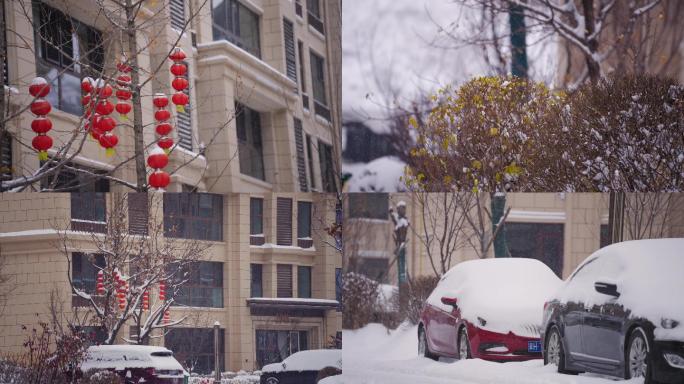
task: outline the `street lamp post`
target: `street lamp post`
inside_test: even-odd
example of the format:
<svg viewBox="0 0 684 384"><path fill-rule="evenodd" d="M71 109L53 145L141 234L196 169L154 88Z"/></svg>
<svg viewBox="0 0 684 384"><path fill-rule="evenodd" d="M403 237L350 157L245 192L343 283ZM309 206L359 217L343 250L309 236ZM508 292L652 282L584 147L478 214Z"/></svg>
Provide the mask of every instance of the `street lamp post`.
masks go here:
<svg viewBox="0 0 684 384"><path fill-rule="evenodd" d="M214 366L215 376L214 381L216 384L220 384L221 380L220 364L219 355L220 348L219 344L220 340L219 334L220 328L220 322L216 321L213 328L214 330Z"/></svg>

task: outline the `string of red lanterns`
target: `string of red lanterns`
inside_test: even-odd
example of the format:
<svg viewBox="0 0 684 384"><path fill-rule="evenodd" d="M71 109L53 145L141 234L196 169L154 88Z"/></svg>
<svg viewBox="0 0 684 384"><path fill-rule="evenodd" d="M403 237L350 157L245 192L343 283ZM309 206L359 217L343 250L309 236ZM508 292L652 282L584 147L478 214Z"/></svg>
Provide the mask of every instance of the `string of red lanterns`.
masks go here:
<svg viewBox="0 0 684 384"><path fill-rule="evenodd" d="M187 105L189 101L189 97L184 91L189 85L188 79L185 76L187 72L187 67L183 60L185 60L186 56L185 52L179 47L175 47L169 55L169 59L173 61L173 63L170 68L170 72L176 77L172 81L172 87L177 91L172 97L172 101L176 106L176 110L179 112L185 112L185 105Z"/></svg>
<svg viewBox="0 0 684 384"><path fill-rule="evenodd" d="M32 145L34 149L38 150L38 159L44 161L48 159L48 155L47 150L51 148L53 144L53 139L46 134L52 129L52 122L46 117L51 110L51 103L44 98L50 93L50 85L43 77L35 77L32 81L29 87L29 93L35 98L30 107L31 112L37 117L31 123L32 130L37 134L32 141Z"/></svg>
<svg viewBox="0 0 684 384"><path fill-rule="evenodd" d="M170 176L166 172L162 170L168 163L168 154L173 144L173 139L167 135L171 134L172 126L167 122L171 116L169 111L166 108L169 102L168 97L161 93L156 93L153 98L153 103L156 109L154 114L156 122L156 133L160 136L157 141L157 146L151 150L147 160L148 166L154 170L150 175L148 181L149 185L159 190L166 188L170 182Z"/></svg>
<svg viewBox="0 0 684 384"><path fill-rule="evenodd" d="M117 99L116 110L120 115L121 120L128 120L127 114L132 110L132 106L128 101L133 96L130 88L131 78L129 74L133 68L125 63L125 56L121 62L116 65L119 72L117 79L117 86L116 97Z"/></svg>

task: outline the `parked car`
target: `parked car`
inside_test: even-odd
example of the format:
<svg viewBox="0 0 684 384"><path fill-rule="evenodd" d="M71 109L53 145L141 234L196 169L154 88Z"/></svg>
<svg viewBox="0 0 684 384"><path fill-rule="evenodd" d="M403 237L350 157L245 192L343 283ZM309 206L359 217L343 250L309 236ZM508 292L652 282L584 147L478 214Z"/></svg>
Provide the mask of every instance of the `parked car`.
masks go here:
<svg viewBox="0 0 684 384"><path fill-rule="evenodd" d="M310 350L297 352L291 355L281 362L267 365L262 368L262 374L260 380L260 384L315 384L320 371L332 367L342 372L342 351L339 349L324 349L322 350Z"/></svg>
<svg viewBox="0 0 684 384"><path fill-rule="evenodd" d="M441 356L459 359L478 358L495 361L522 361L542 357L539 331L542 323L542 313L540 309L551 294L563 283L546 265L536 259L516 258L499 258L465 261L450 269L440 280L424 306L418 328L418 351L421 356L436 358Z"/></svg>
<svg viewBox="0 0 684 384"><path fill-rule="evenodd" d="M545 363L555 364L562 373L592 372L626 378L645 377L646 382L684 383L684 275L684 239L633 240L615 244L601 249L590 256L575 270L562 287L544 307L543 347Z"/></svg>
<svg viewBox="0 0 684 384"><path fill-rule="evenodd" d="M132 345L103 345L101 346L92 346L87 349L84 360L80 363L80 371L85 372L92 370L104 370L116 372L127 383L136 383L141 382L159 384L182 384L187 374L181 365L173 356L173 352L163 347Z"/></svg>

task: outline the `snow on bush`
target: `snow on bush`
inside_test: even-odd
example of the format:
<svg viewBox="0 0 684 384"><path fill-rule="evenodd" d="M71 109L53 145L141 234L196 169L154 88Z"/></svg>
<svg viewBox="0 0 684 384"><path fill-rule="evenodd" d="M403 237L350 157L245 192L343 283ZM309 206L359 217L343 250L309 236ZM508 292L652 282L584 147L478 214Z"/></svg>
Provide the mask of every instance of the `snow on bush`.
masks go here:
<svg viewBox="0 0 684 384"><path fill-rule="evenodd" d="M321 349L317 350L313 350L301 351L293 354L286 358L283 362L270 364L263 367L261 372L268 373L281 372L285 371L290 372L313 371L318 371L327 367L334 367L342 370L342 350L338 349Z"/></svg>
<svg viewBox="0 0 684 384"><path fill-rule="evenodd" d="M343 164L343 173L347 173L351 174L351 178L347 182L348 188L348 192L399 192L406 191L406 185L400 180L404 173L405 164L397 158L392 156L386 156L374 160L365 164Z"/></svg>
<svg viewBox="0 0 684 384"><path fill-rule="evenodd" d="M546 265L536 259L518 258L496 258L465 261L450 269L442 278L433 292L427 299L427 303L448 312L452 312L452 307L441 302L442 297L455 297L462 317L471 323L484 329L495 332L506 333L510 331L521 336L538 337L538 329L542 323L544 302L561 286L562 282Z"/></svg>
<svg viewBox="0 0 684 384"><path fill-rule="evenodd" d="M654 335L656 339L671 340L684 340L684 305L682 305L681 292L684 292L684 279L681 274L684 269L684 239L653 239L617 243L601 249L593 254L583 262L558 292L557 297L561 302L574 301L582 301L586 308L610 302L621 306L631 311L630 318L647 318L655 327ZM615 284L620 295L617 299L597 292L593 284L598 281ZM669 330L663 327L663 319L673 320L680 323Z"/></svg>
<svg viewBox="0 0 684 384"><path fill-rule="evenodd" d="M356 329L362 327L371 321L375 310L378 296L378 283L375 281L363 275L354 272L350 272L343 275L342 294L343 316L343 328L348 329Z"/></svg>
<svg viewBox="0 0 684 384"><path fill-rule="evenodd" d="M261 371L248 372L240 370L242 371L234 372L221 372L221 384L256 384L260 383ZM190 376L188 383L191 384L214 384L214 380L213 377L203 376Z"/></svg>

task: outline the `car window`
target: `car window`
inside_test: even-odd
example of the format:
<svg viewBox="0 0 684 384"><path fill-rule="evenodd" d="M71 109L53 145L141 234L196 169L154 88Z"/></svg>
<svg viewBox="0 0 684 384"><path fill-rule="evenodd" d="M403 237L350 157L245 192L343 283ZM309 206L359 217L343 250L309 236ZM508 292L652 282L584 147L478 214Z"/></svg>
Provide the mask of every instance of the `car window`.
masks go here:
<svg viewBox="0 0 684 384"><path fill-rule="evenodd" d="M599 257L595 257L584 264L577 269L570 278L566 287L566 290L570 295L576 299L584 299L594 291L594 283L598 277L601 275L604 264L603 258Z"/></svg>

